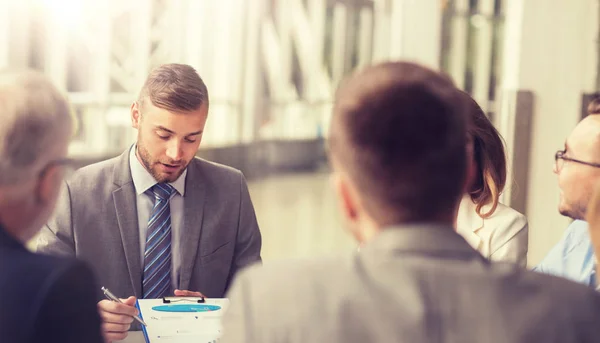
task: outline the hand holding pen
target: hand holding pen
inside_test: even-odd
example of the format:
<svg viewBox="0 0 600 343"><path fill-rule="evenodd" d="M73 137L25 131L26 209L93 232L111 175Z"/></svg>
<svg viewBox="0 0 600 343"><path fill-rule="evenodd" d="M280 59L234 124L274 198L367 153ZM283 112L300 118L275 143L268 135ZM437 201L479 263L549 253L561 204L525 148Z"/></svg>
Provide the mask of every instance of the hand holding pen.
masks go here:
<svg viewBox="0 0 600 343"><path fill-rule="evenodd" d="M107 289L102 286L102 290L105 296L109 300L103 300L98 303L99 311L103 321L102 328L105 338L109 341L115 341L122 340L126 338L131 325L134 319L141 323L142 325L146 325L138 316L139 313L135 306L136 298L132 296L127 299L121 300L119 299Z"/></svg>

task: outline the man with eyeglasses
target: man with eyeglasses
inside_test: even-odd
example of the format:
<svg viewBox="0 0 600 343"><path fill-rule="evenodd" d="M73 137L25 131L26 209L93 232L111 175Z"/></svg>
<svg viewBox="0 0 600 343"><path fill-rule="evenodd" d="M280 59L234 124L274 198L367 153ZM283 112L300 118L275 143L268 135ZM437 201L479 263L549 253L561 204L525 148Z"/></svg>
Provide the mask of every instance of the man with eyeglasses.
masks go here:
<svg viewBox="0 0 600 343"><path fill-rule="evenodd" d="M96 285L94 275L87 265L77 260L60 257L42 256L28 251L25 245L42 227L54 210L63 178L70 166L69 160L65 158L73 126L68 104L65 99L46 78L36 72L0 72L0 167L0 309L0 342L35 342L98 343L103 342L100 317L96 305Z"/></svg>
<svg viewBox="0 0 600 343"><path fill-rule="evenodd" d="M600 99L595 99L588 107L588 116L578 124L566 141L564 149L556 152L554 172L557 176L560 190L560 197L559 212L563 215L576 220L567 229L559 243L553 247L549 253L534 270L540 272L563 277L594 287L596 286L596 275L595 271L596 259L588 228L588 224L585 220L594 185L600 181Z"/></svg>

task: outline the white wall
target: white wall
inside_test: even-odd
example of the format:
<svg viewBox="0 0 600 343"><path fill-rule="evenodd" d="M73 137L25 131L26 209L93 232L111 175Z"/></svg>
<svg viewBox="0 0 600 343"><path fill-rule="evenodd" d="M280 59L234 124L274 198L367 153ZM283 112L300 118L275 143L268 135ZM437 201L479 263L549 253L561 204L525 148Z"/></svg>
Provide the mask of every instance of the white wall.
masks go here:
<svg viewBox="0 0 600 343"><path fill-rule="evenodd" d="M529 220L530 234L529 265L533 265L539 262L559 239L570 221L557 213L558 189L555 176L552 171L554 153L563 146L565 139L580 119L581 93L593 91L596 72L596 37L598 29L598 4L596 0L507 0L506 33L504 45L504 63L501 94L508 97L514 91L520 89L533 91L535 98L533 120L530 179L528 187L527 215ZM509 129L506 125L500 128L502 134L510 138ZM509 149L519 148L508 139ZM505 116L508 110L504 108L501 112Z"/></svg>
<svg viewBox="0 0 600 343"><path fill-rule="evenodd" d="M375 0L374 42L372 63L384 61L401 59L414 61L436 69L439 68L441 31L441 6L439 0Z"/></svg>

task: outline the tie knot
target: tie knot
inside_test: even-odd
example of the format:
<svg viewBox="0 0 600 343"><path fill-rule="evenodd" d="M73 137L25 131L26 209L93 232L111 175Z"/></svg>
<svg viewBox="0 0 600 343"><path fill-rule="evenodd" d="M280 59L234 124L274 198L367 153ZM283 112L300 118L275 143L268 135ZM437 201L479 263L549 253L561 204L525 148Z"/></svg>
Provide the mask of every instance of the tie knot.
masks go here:
<svg viewBox="0 0 600 343"><path fill-rule="evenodd" d="M168 200L175 191L174 187L167 183L157 183L152 187L152 191L155 197L155 198L163 200Z"/></svg>

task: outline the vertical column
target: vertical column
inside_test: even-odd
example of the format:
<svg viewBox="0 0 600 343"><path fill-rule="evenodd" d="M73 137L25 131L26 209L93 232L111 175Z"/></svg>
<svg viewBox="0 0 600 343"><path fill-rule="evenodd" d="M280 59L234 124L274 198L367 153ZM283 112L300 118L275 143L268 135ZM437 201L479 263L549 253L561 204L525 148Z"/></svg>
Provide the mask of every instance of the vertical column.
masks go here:
<svg viewBox="0 0 600 343"><path fill-rule="evenodd" d="M334 83L337 83L343 78L345 66L346 44L347 14L347 8L342 3L336 3L333 12L333 34L332 40L333 44L332 51L332 78Z"/></svg>
<svg viewBox="0 0 600 343"><path fill-rule="evenodd" d="M311 88L308 97L309 101L320 101L329 96L330 90L330 84L329 77L325 69L324 58L326 13L326 3L319 0L311 0L308 5L308 9L307 14L308 18L306 30L304 37L306 48L305 54L307 55L310 67L305 73L310 79Z"/></svg>
<svg viewBox="0 0 600 343"><path fill-rule="evenodd" d="M435 69L439 69L440 59L441 31L442 19L442 10L440 1L436 0L397 0L392 3L392 30L390 43L390 58L400 58L415 61Z"/></svg>
<svg viewBox="0 0 600 343"><path fill-rule="evenodd" d="M202 48L205 43L202 38L206 33L203 29L204 16L206 15L203 6L204 1L191 0L187 0L185 8L186 8L185 27L184 35L185 39L184 50L184 62L199 69L202 53ZM205 78L201 71L199 70L201 77Z"/></svg>
<svg viewBox="0 0 600 343"><path fill-rule="evenodd" d="M324 56L325 42L325 28L327 20L327 2L320 0L309 0L309 14L311 26L312 46L315 51L312 55L314 66L313 71L311 74L313 87L312 90L313 94L310 95L310 101L314 103L308 110L316 116L317 125L316 134L318 138L323 137L328 119L331 114L330 107L325 102L331 101L333 90L331 79L326 69Z"/></svg>
<svg viewBox="0 0 600 343"><path fill-rule="evenodd" d="M374 28L373 63L389 60L390 40L390 14L391 6L387 0L375 0L374 7Z"/></svg>
<svg viewBox="0 0 600 343"><path fill-rule="evenodd" d="M211 34L213 41L211 48L213 55L211 59L211 70L210 87L212 95L211 114L207 123L206 145L215 146L225 146L233 143L235 134L238 132L237 119L231 106L234 101L237 89L232 76L240 74L235 70L238 65L236 48L242 43L235 40L233 33L240 21L237 14L235 0L222 0L217 3L211 4L209 13L213 19L213 30Z"/></svg>
<svg viewBox="0 0 600 343"><path fill-rule="evenodd" d="M372 57L373 41L373 8L363 7L359 13L359 20L358 47L358 67L364 66L370 63Z"/></svg>
<svg viewBox="0 0 600 343"><path fill-rule="evenodd" d="M451 22L451 39L450 52L449 73L459 88L464 89L465 85L466 60L467 48L467 42L469 22L469 0L455 0Z"/></svg>
<svg viewBox="0 0 600 343"><path fill-rule="evenodd" d="M201 44L203 44L200 68L209 89L211 89L215 79L219 76L215 67L215 59L219 58L223 58L223 56L216 56L217 34L213 29L218 26L217 7L220 6L220 2L214 1L200 1L204 4L203 11L205 12L203 24L204 35L197 37L197 39L201 40Z"/></svg>
<svg viewBox="0 0 600 343"><path fill-rule="evenodd" d="M491 62L493 30L494 0L479 0L478 5L478 10L479 14L475 17L475 25L477 29L475 51L476 51L475 64L473 70L473 87L472 94L474 98L484 110L488 110L489 91L491 75Z"/></svg>
<svg viewBox="0 0 600 343"><path fill-rule="evenodd" d="M181 41L182 60L195 68L207 86L210 99L210 110L203 142L204 147L211 146L211 147L228 145L234 138L237 131L237 126L231 105L231 98L235 96L238 89L231 84L231 76L239 66L233 61L239 56L235 52L241 42L231 35L239 23L236 10L232 5L235 0L226 0L218 2L207 1L188 0L173 10L184 11L178 14L186 18L185 26L181 27L182 36L186 38ZM174 13L174 20L179 15Z"/></svg>
<svg viewBox="0 0 600 343"><path fill-rule="evenodd" d="M282 37L283 35L277 31L274 21L268 16L264 16L261 27L261 57L264 59L262 64L265 70L267 87L270 95L268 99L270 103L266 104L265 111L269 112L269 119L268 124L261 125L260 132L261 139L280 138L284 139L289 116L287 113L291 103L295 102L298 98L297 91L291 80L291 67L286 64L286 57L282 46L289 37Z"/></svg>
<svg viewBox="0 0 600 343"><path fill-rule="evenodd" d="M111 36L112 20L110 3L106 1L94 2L94 17L89 19L94 28L89 28L92 33L89 37L93 37L95 41L93 47L94 51L93 56L92 80L91 90L94 96L94 101L92 106L87 105L86 114L90 122L95 123L87 128L86 135L90 144L98 154L117 151L126 148L122 146L116 146L114 142L109 142L109 125L111 105L110 100L110 83L111 53ZM119 127L124 122L128 122L128 119L124 115L111 129L121 131Z"/></svg>
<svg viewBox="0 0 600 343"><path fill-rule="evenodd" d="M0 69L9 67L9 56L11 48L10 31L10 21L12 9L11 3L7 0L0 0L0 65Z"/></svg>
<svg viewBox="0 0 600 343"><path fill-rule="evenodd" d="M281 59L281 71L283 79L287 80L291 80L292 76L292 34L294 17L298 14L290 9L293 0L278 0L275 4L274 20L276 31L278 36L279 48Z"/></svg>
<svg viewBox="0 0 600 343"><path fill-rule="evenodd" d="M506 32L506 14L505 16L506 1L496 0L497 2L497 11L495 20L493 38L494 36L494 49L492 56L494 63L492 66L493 70L491 72L496 75L495 86L494 103L489 106L492 110L496 110L499 108L498 104L498 94L502 80L500 79L504 73L505 64L503 59L505 56L504 50L505 48L503 39L504 39Z"/></svg>
<svg viewBox="0 0 600 343"><path fill-rule="evenodd" d="M439 61L441 41L441 22L442 8L439 0L399 0L392 2L391 19L391 31L389 44L390 46L390 58L394 59L399 58L415 61L435 69L439 69Z"/></svg>
<svg viewBox="0 0 600 343"><path fill-rule="evenodd" d="M530 177L527 184L516 185L526 196L526 214L529 220L530 237L529 264L536 264L558 240L570 220L557 213L559 194L555 176L552 172L553 153L563 147L565 139L579 120L581 93L593 90L595 73L595 43L598 24L596 0L567 1L527 0L508 0L506 4L506 29L504 43L504 64L502 77L499 128L502 134L506 134L509 155L521 146L520 139L528 139L532 142L530 154ZM519 90L528 90L534 93L533 127L528 138L512 135L518 122L515 93ZM522 161L508 161L515 166Z"/></svg>
<svg viewBox="0 0 600 343"><path fill-rule="evenodd" d="M246 24L244 28L245 51L242 59L244 78L243 76L242 107L242 131L241 138L242 142L247 143L257 140L258 122L254 119L258 117L258 113L262 113L261 104L260 100L263 98L261 77L260 48L260 36L262 19L264 14L264 1L257 1L248 6L246 13L247 17Z"/></svg>
<svg viewBox="0 0 600 343"><path fill-rule="evenodd" d="M146 78L150 70L150 51L152 40L151 34L152 8L152 0L135 0L136 6L131 7L134 13L130 28L131 56L134 63L130 64L133 68L132 77L129 84L126 87L128 92L136 95Z"/></svg>
<svg viewBox="0 0 600 343"><path fill-rule="evenodd" d="M326 10L327 2L320 0L309 0L308 5L308 10L309 16L312 35L314 44L313 45L313 55L319 65L323 65L323 59L325 35Z"/></svg>
<svg viewBox="0 0 600 343"><path fill-rule="evenodd" d="M389 40L387 43L389 46L389 58L394 59L401 59L405 50L404 44L406 43L404 40L405 17L405 12L410 11L404 8L408 6L407 1L411 0L397 0L390 2L390 10L389 14L390 20L390 25Z"/></svg>
<svg viewBox="0 0 600 343"><path fill-rule="evenodd" d="M20 68L25 68L29 67L29 59L31 52L31 47L30 40L31 34L30 30L31 26L32 8L31 3L23 1L15 1L3 0L9 3L8 8L10 8L11 18L6 22L9 23L8 31L10 43L5 47L11 47L8 51L8 62L11 67ZM43 11L36 11L38 15L38 18L43 18L38 14ZM44 24L41 22L40 27Z"/></svg>
<svg viewBox="0 0 600 343"><path fill-rule="evenodd" d="M184 58L184 47L187 42L184 38L185 26L186 21L181 19L186 17L186 0L169 0L169 17L168 26L164 28L169 32L166 38L170 41L167 47L169 48L168 54L169 58L168 62L181 62ZM166 41L161 44L167 43Z"/></svg>
<svg viewBox="0 0 600 343"><path fill-rule="evenodd" d="M323 82L321 73L324 72L322 59L318 56L323 52L323 37L315 37L315 29L313 26L316 20L311 18L300 0L291 0L289 10L294 13L293 28L293 38L295 45L299 64L303 82L303 90L304 100L313 101L326 95L327 90L322 83ZM322 22L316 29L316 31L321 31L320 27L324 25ZM319 20L324 21L325 17L320 17Z"/></svg>
<svg viewBox="0 0 600 343"><path fill-rule="evenodd" d="M246 28L247 12L247 8L250 4L243 0L234 0L232 5L236 24L233 25L230 40L235 43L230 60L231 66L228 78L230 82L229 103L228 105L232 114L232 121L235 121L235 129L231 131L231 144L240 144L242 139L242 106L244 67L244 55L247 44L244 38L244 31Z"/></svg>
<svg viewBox="0 0 600 343"><path fill-rule="evenodd" d="M293 30L294 45L298 54L298 60L303 83L303 101L296 103L296 108L291 115L290 131L304 138L314 138L322 131L320 127L323 115L322 106L315 104L329 98L331 94L329 78L325 70L322 58L324 36L316 37L316 32L322 33L325 19L324 8L313 12L307 11L301 0L290 0L290 11L294 13ZM309 16L317 11L317 17ZM326 5L322 2L321 6Z"/></svg>
<svg viewBox="0 0 600 343"><path fill-rule="evenodd" d="M47 17L47 21L46 32L47 38L45 46L45 72L59 89L66 90L67 72L67 66L68 54L67 50L68 46L68 28L58 15L59 14L58 10L50 10L45 13L53 14Z"/></svg>

